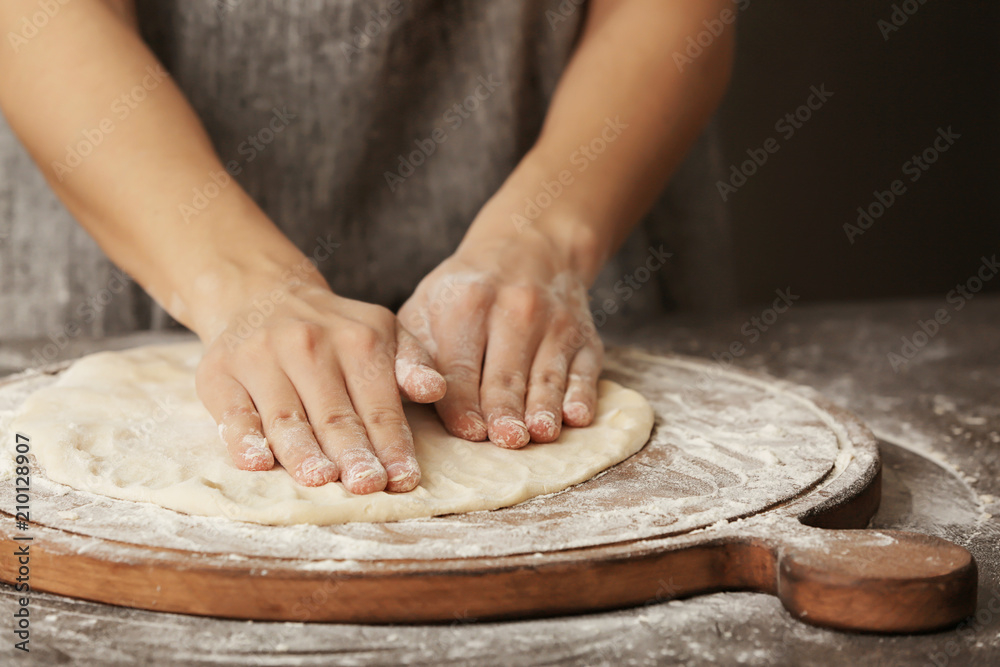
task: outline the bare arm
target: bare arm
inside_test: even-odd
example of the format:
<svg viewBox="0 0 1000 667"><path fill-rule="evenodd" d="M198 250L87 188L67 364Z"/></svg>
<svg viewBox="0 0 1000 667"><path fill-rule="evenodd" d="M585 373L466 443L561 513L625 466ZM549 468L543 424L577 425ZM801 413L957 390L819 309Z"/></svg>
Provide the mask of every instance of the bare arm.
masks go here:
<svg viewBox="0 0 1000 667"><path fill-rule="evenodd" d="M471 238L502 233L497 226L518 227L516 216L525 217L525 196L535 200L545 186L569 170L573 182L531 223L572 256L570 262L590 281L654 201L694 142L726 90L731 66L734 33L731 24L693 62L678 68L673 55L684 52L687 38L706 30L704 21L717 20L723 11L736 12L733 0L593 0L579 45L559 85L539 140L487 207Z"/></svg>
<svg viewBox="0 0 1000 667"><path fill-rule="evenodd" d="M413 489L420 477L393 370L399 335L400 357L409 360L404 388L414 400L431 401L444 394L444 384L412 337L407 338L389 310L335 296L315 268L225 172L207 135L184 96L137 34L132 3L74 0L63 5L36 34L16 47L0 47L0 102L7 119L66 206L110 256L177 319L197 332L208 348L196 375L199 396L218 422L236 464L247 470L268 470L276 459L302 484L319 485L339 479L354 493ZM0 5L0 32L16 31L22 18L38 11L36 0L4 0ZM181 206L191 204L193 193L212 181L223 186L198 218L186 220ZM267 317L249 332L233 332L257 298L271 301Z"/></svg>
<svg viewBox="0 0 1000 667"><path fill-rule="evenodd" d="M486 437L508 448L556 439L562 423L585 427L594 417L603 350L587 304L586 289L660 192L701 131L724 92L730 71L733 41L731 21L695 61L679 69L672 56L685 48L687 38L705 30L704 22L733 17L736 5L730 0L592 0L580 44L562 77L537 143L477 217L456 253L425 279L399 316L436 354L437 365L448 381L448 393L437 407L451 432L475 439Z"/></svg>
<svg viewBox="0 0 1000 667"><path fill-rule="evenodd" d="M193 296L197 276L224 275L247 261L276 270L299 257L298 252L234 182L211 203L211 213L196 224L186 224L179 208L217 172L224 171L200 122L173 81L136 33L131 3L76 0L63 6L37 34L17 49L0 48L0 102L7 119L59 197L115 263L131 275L178 320L202 334L211 328L213 305ZM0 2L0 28L16 31L19 20L37 10L37 3L27 0Z"/></svg>

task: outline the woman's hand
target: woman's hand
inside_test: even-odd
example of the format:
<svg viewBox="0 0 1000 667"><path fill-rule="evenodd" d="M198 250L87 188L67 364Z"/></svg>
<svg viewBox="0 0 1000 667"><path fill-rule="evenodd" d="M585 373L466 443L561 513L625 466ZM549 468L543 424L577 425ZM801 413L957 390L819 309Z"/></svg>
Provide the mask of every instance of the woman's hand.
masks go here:
<svg viewBox="0 0 1000 667"><path fill-rule="evenodd" d="M601 370L603 350L588 308L586 286L548 237L528 227L519 233L467 238L455 253L427 276L399 312L400 320L433 355L435 364L447 381L447 394L436 405L443 422L452 434L472 441L488 439L505 448L521 448L529 442L551 442L558 437L562 424L587 427L595 416L597 380Z"/></svg>
<svg viewBox="0 0 1000 667"><path fill-rule="evenodd" d="M318 276L256 289L253 296L238 300L244 307L214 320L205 354L196 372L197 393L220 426L220 432L236 465L243 470L269 470L277 461L303 486L317 486L340 480L351 493L361 494L384 490L404 493L414 488L421 480L412 437L403 412L400 391L415 402L433 402L445 395L445 381L431 366L430 357L387 309L335 295Z"/></svg>

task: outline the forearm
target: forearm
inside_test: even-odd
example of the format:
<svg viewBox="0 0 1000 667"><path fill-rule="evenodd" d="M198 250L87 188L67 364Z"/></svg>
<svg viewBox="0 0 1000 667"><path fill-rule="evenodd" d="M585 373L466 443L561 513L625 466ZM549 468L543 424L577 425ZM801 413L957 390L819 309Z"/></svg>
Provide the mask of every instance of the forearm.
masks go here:
<svg viewBox="0 0 1000 667"><path fill-rule="evenodd" d="M16 49L0 48L0 104L8 121L68 209L116 263L139 282L177 319L204 334L211 326L211 314L226 298L226 286L253 264L258 275L272 269L276 273L301 256L232 179L228 177L195 113L139 36L130 18L128 3L75 0L64 5L36 35ZM0 31L6 34L38 8L34 0L6 0L0 4ZM184 213L193 208L194 193L212 182L226 183L195 217Z"/></svg>
<svg viewBox="0 0 1000 667"><path fill-rule="evenodd" d="M590 283L653 202L696 139L721 98L728 80L732 56L732 27L728 26L694 62L679 70L672 57L684 50L687 38L705 29L703 21L717 19L724 9L735 10L731 0L695 0L664 2L660 0L593 0L579 45L561 80L538 141L487 206L468 236L471 241L533 230L549 237L586 282Z"/></svg>

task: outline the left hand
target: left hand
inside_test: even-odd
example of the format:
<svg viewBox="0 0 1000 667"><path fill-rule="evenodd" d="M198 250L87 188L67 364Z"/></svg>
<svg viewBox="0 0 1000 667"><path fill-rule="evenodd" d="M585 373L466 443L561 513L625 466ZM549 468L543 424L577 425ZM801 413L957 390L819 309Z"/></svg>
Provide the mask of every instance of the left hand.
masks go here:
<svg viewBox="0 0 1000 667"><path fill-rule="evenodd" d="M597 383L603 360L603 348L588 307L586 284L549 238L529 227L516 234L466 239L456 252L421 281L413 295L399 311L400 321L434 357L434 365L447 380L447 394L435 405L448 431L472 442L488 439L504 448L520 448L531 442L548 443L558 438L563 424L576 427L588 426L596 415Z"/></svg>

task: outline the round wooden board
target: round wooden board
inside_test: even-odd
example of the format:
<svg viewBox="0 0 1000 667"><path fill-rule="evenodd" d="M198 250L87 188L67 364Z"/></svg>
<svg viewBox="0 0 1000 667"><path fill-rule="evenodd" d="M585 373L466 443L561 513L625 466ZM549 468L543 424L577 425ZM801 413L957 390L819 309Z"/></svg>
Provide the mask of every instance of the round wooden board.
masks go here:
<svg viewBox="0 0 1000 667"><path fill-rule="evenodd" d="M926 629L957 622L975 596L975 566L967 552L942 540L889 532L817 530L864 527L878 506L880 463L874 437L860 421L804 388L691 359L651 356L634 349L609 351L606 376L645 394L658 413L653 435L644 450L600 476L569 489L500 510L378 524L276 527L184 515L157 507L96 496L50 482L36 470L32 491L32 587L50 592L140 608L239 618L317 621L388 622L446 621L559 614L616 607L721 589L751 589L777 593L792 612L806 620L836 627L891 631ZM14 480L0 482L1 580L16 579L14 504ZM52 377L24 375L7 379L0 393L11 403ZM901 561L926 563L894 578L884 564ZM864 596L874 596L861 615L848 611ZM818 557L832 548L843 555L832 561ZM915 604L926 610L916 614L900 611Z"/></svg>

